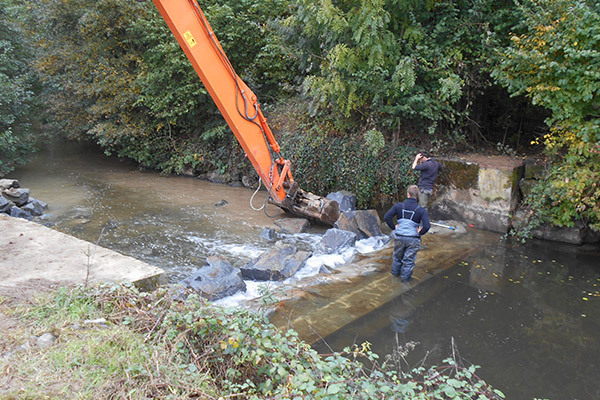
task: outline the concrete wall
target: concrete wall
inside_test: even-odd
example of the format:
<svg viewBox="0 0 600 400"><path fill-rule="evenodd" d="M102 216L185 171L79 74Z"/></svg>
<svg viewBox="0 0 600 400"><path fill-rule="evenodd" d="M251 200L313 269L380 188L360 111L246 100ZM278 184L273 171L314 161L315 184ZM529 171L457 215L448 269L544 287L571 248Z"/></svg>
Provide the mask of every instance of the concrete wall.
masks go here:
<svg viewBox="0 0 600 400"><path fill-rule="evenodd" d="M527 162L523 159L500 156L484 156L473 155L462 157L436 159L442 164L443 168L438 177L432 202L428 208L432 220L459 220L479 228L501 233L507 233L511 226L518 226L525 221L530 210L526 207L520 208L522 198L539 179L543 179L543 167L533 160ZM531 235L535 238L579 245L587 243L600 243L600 234L587 229L583 223L577 221L573 227L556 227L546 223L531 231Z"/></svg>
<svg viewBox="0 0 600 400"><path fill-rule="evenodd" d="M512 217L515 213L520 201L519 182L523 176L525 163L522 159L497 156L473 156L469 157L446 158L436 159L444 166L438 177L433 203L429 208L432 219L441 219L458 220L491 231L505 233L510 227Z"/></svg>

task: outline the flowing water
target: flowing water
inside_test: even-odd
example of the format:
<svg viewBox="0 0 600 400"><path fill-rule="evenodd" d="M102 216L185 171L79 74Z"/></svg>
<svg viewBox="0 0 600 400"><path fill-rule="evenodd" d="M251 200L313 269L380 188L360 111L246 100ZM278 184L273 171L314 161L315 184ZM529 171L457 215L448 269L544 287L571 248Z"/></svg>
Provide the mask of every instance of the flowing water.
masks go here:
<svg viewBox="0 0 600 400"><path fill-rule="evenodd" d="M393 352L397 344L416 343L415 347L404 359L401 366L407 369L423 362L427 365L437 364L454 353L464 362L480 365L479 376L505 393L508 399L600 399L600 252L598 247L580 247L533 241L524 246L501 240L489 240L489 235L482 233L470 236L477 250L466 252L460 260L444 259L453 265L411 289L391 295L385 304L347 324L313 345L320 351L339 350L354 343L369 341L382 357ZM259 237L263 227L274 227L272 218L250 208L252 190L221 185L186 177L166 176L138 169L135 164L104 156L94 147L56 142L43 151L30 163L9 175L31 190L31 196L50 204L41 223L168 270L172 282L178 281L202 265L208 255L222 255L238 267L272 246ZM313 260L304 273L316 273L321 265L339 265L346 262L367 272L348 281L346 291L359 293L370 282L379 288L386 279L389 251L369 253L370 248L357 258L355 253L335 255L325 260ZM312 248L324 230L316 226L311 233L286 237L300 247ZM253 206L261 206L266 196L263 190L253 198ZM308 312L314 303L295 307ZM277 208L267 206L268 214L277 214ZM426 259L428 252L420 252L418 256Z"/></svg>

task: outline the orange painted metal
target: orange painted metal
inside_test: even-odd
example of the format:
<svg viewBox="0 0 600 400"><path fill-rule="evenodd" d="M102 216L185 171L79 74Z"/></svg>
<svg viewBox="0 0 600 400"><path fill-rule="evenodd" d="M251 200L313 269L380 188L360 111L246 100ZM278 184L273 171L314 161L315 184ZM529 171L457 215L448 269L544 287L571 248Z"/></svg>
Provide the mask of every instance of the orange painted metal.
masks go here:
<svg viewBox="0 0 600 400"><path fill-rule="evenodd" d="M200 8L195 0L152 0L166 22L245 152L270 194L269 201L290 213L314 219L333 226L339 216L339 206L337 202L301 190L293 179L291 171L291 162L281 157L279 145L273 135L261 110L256 96L248 86L239 78Z"/></svg>
<svg viewBox="0 0 600 400"><path fill-rule="evenodd" d="M260 108L256 95L252 91L237 75L199 6L195 0L152 0L171 30L242 147L263 182L271 194L271 201L280 206L286 195L284 187L293 181L288 161L279 156L280 148L273 135Z"/></svg>

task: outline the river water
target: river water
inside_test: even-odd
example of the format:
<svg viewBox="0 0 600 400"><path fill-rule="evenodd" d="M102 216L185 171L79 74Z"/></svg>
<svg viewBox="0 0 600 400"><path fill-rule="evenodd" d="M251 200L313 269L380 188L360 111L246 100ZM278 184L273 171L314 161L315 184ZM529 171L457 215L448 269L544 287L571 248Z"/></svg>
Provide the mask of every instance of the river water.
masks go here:
<svg viewBox="0 0 600 400"><path fill-rule="evenodd" d="M597 246L575 246L536 241L521 245L499 238L459 261L450 268L394 298L382 306L343 327L314 345L320 351L339 350L354 343L369 342L382 357L393 352L397 344L414 343L414 348L402 361L403 368L436 364L455 353L465 362L479 365L478 376L505 393L508 399L600 399L600 251ZM48 213L41 222L59 230L168 270L172 282L178 281L202 265L207 255L222 255L239 267L272 246L259 236L264 227L274 227L273 219L250 208L252 190L215 184L187 177L165 176L137 168L135 164L102 155L98 149L80 144L54 143L46 148L30 163L9 175L31 190L31 196L49 203ZM286 238L300 247L312 248L325 229L316 226L310 233ZM352 254L334 256L320 262L329 266L353 260ZM262 190L253 199L253 206L261 206L266 196ZM367 242L361 262L381 255L370 255ZM268 205L268 214L277 214L277 208ZM361 291L360 278L354 290ZM318 270L319 264L306 269ZM256 285L249 285L249 289L256 291Z"/></svg>

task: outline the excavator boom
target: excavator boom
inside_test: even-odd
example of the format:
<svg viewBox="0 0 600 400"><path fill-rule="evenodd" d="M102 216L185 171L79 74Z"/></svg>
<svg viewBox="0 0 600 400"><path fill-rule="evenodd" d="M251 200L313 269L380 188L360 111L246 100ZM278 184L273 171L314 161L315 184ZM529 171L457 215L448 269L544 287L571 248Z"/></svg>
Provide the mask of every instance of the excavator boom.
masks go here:
<svg viewBox="0 0 600 400"><path fill-rule="evenodd" d="M196 0L152 0L155 4L225 119L269 192L269 201L290 213L318 220L332 226L339 217L339 208L337 202L301 190L293 179L291 171L291 162L280 156L280 147L270 129L262 112L256 96L236 73L204 15Z"/></svg>

